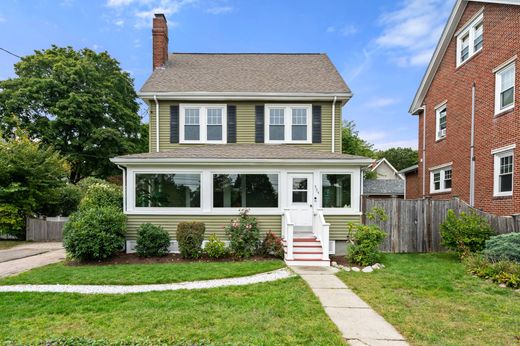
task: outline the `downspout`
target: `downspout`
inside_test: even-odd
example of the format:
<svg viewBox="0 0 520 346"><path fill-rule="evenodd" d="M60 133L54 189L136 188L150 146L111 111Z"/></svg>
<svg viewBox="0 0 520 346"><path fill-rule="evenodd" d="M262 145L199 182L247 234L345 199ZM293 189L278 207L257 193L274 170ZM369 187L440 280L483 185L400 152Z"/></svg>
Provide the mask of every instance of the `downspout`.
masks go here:
<svg viewBox="0 0 520 346"><path fill-rule="evenodd" d="M156 152L159 152L159 103L156 95L154 95L153 98L155 102L156 108L156 112L155 110L156 116Z"/></svg>
<svg viewBox="0 0 520 346"><path fill-rule="evenodd" d="M332 153L336 152L335 151L335 106L337 98L337 96L334 96L332 106L332 144Z"/></svg>
<svg viewBox="0 0 520 346"><path fill-rule="evenodd" d="M422 152L422 194L423 198L425 197L426 193L425 194L426 174L426 159L425 161L426 155L426 105L423 105L423 131Z"/></svg>
<svg viewBox="0 0 520 346"><path fill-rule="evenodd" d="M117 165L118 168L122 170L123 176L123 211L126 212L127 208L126 203L127 199L126 186L126 168L119 165Z"/></svg>
<svg viewBox="0 0 520 346"><path fill-rule="evenodd" d="M472 87L471 123L470 147L470 195L469 199L470 199L469 203L472 208L474 205L475 180L475 166L474 147L474 143L475 121L475 102L476 84L477 83L473 82Z"/></svg>

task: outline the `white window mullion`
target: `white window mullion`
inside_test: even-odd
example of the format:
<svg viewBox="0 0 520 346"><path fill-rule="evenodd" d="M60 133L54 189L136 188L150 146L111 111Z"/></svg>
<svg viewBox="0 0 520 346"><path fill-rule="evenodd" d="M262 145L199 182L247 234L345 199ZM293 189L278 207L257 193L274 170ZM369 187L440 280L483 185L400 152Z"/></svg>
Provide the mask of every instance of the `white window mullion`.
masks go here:
<svg viewBox="0 0 520 346"><path fill-rule="evenodd" d="M285 137L283 141L288 142L292 141L292 111L291 107L285 107L284 110L284 135Z"/></svg>
<svg viewBox="0 0 520 346"><path fill-rule="evenodd" d="M202 107L200 113L199 126L200 124L200 141L202 142L206 142L207 140L207 107Z"/></svg>

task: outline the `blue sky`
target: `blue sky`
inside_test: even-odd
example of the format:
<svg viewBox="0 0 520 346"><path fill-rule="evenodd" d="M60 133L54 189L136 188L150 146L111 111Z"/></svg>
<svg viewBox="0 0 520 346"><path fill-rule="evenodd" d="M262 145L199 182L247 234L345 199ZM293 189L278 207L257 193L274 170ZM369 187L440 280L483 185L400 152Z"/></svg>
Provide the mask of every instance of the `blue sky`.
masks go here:
<svg viewBox="0 0 520 346"><path fill-rule="evenodd" d="M136 89L140 88L151 71L151 19L155 11L165 12L169 23L170 51L187 52L324 52L328 54L355 94L343 110L344 119L355 121L362 137L381 149L396 146L417 147L417 118L406 113L455 0L304 0L66 0L1 0L0 5L0 47L21 55L31 54L34 50L47 48L52 44L77 48L87 47L99 51L108 51L134 77ZM14 77L13 65L18 59L0 51L0 79Z"/></svg>

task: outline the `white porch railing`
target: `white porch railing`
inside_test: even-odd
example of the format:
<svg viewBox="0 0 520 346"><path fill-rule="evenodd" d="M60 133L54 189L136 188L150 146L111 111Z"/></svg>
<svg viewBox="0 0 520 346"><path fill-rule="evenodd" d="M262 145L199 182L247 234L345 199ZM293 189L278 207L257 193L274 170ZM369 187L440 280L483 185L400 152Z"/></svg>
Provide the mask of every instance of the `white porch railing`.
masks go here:
<svg viewBox="0 0 520 346"><path fill-rule="evenodd" d="M294 234L294 224L292 221L289 209L285 209L282 218L282 237L286 242L287 251L285 259L290 260L294 260L293 250L294 244L293 240Z"/></svg>
<svg viewBox="0 0 520 346"><path fill-rule="evenodd" d="M326 222L323 213L323 209L317 209L314 213L313 222L313 232L317 240L321 241L322 251L322 260L329 260L329 230L330 224Z"/></svg>

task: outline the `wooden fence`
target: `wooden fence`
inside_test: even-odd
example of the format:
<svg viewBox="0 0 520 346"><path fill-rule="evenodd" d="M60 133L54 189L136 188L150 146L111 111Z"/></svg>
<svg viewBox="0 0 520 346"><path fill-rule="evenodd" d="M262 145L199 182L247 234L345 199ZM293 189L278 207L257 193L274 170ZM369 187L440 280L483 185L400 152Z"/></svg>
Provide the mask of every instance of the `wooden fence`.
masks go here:
<svg viewBox="0 0 520 346"><path fill-rule="evenodd" d="M62 241L63 237L63 228L68 219L66 218L49 218L45 219L27 218L26 223L26 240L33 241Z"/></svg>
<svg viewBox="0 0 520 346"><path fill-rule="evenodd" d="M388 235L382 246L382 251L391 252L435 252L444 250L441 244L440 225L444 222L448 210L452 209L456 214L473 211L489 220L492 227L498 234L520 232L520 215L508 216L498 216L480 211L471 207L456 197L450 200L433 200L429 198L414 200L406 200L395 198L383 199L363 198L363 209L365 213L375 207L382 208L389 218L384 222L375 222L367 219L364 213L363 217L364 224L378 224Z"/></svg>

